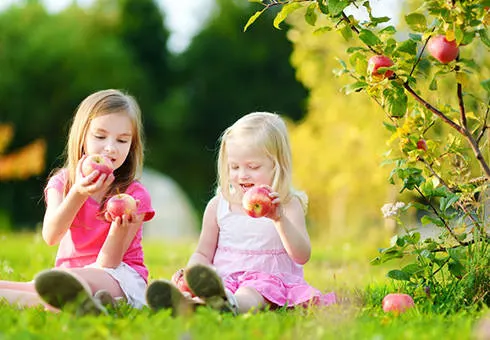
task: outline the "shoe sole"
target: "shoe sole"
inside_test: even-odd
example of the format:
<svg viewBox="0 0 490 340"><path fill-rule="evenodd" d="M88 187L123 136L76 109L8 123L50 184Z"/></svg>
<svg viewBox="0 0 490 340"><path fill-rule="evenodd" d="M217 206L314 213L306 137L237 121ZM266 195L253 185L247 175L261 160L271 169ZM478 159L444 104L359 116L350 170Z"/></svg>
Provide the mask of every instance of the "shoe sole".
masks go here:
<svg viewBox="0 0 490 340"><path fill-rule="evenodd" d="M169 281L165 280L156 280L149 285L146 292L146 300L149 307L156 312L163 309L172 309L172 316L178 316L191 314L194 310L194 303L188 301L178 288Z"/></svg>
<svg viewBox="0 0 490 340"><path fill-rule="evenodd" d="M77 315L82 315L93 314L91 315L108 314L104 307L94 300L88 287L81 282L73 275L66 271L53 269L41 272L35 277L34 282L36 291L43 301L58 309L71 312Z"/></svg>
<svg viewBox="0 0 490 340"><path fill-rule="evenodd" d="M187 269L184 274L185 279L189 288L195 296L202 298L208 306L221 312L229 312L235 314L237 312L233 309L228 301L222 280L214 270L207 266L198 264Z"/></svg>

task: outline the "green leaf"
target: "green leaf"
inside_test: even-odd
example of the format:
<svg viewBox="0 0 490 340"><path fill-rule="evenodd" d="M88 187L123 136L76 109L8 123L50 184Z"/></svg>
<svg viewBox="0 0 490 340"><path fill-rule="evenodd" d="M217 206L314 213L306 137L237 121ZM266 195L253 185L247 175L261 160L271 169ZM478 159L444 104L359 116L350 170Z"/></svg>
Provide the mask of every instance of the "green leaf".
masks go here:
<svg viewBox="0 0 490 340"><path fill-rule="evenodd" d="M352 37L353 36L352 29L346 24L341 27L340 32L343 37L346 41L349 41Z"/></svg>
<svg viewBox="0 0 490 340"><path fill-rule="evenodd" d="M412 276L415 274L422 272L423 272L423 268L418 264L416 263L412 263L402 268L401 270L406 273Z"/></svg>
<svg viewBox="0 0 490 340"><path fill-rule="evenodd" d="M377 26L379 24L387 22L391 20L391 18L389 17L371 17L371 21L373 26ZM392 25L391 27L393 27Z"/></svg>
<svg viewBox="0 0 490 340"><path fill-rule="evenodd" d="M303 7L300 3L296 2L292 2L285 5L281 8L281 10L276 16L273 22L273 26L278 29L280 29L279 25L286 19L288 15L299 8Z"/></svg>
<svg viewBox="0 0 490 340"><path fill-rule="evenodd" d="M466 271L465 267L459 262L454 262L452 261L448 263L448 269L451 274L457 278L461 278L465 275Z"/></svg>
<svg viewBox="0 0 490 340"><path fill-rule="evenodd" d="M253 15L250 17L245 26L243 30L245 32L249 26L253 24L256 20L265 10L266 9L262 9L264 10L258 11Z"/></svg>
<svg viewBox="0 0 490 340"><path fill-rule="evenodd" d="M438 86L436 78L434 77L431 82L429 86L429 90L434 91L436 91L438 88Z"/></svg>
<svg viewBox="0 0 490 340"><path fill-rule="evenodd" d="M407 108L408 99L405 93L403 88L399 86L393 86L393 89L387 89L383 92L385 104L385 107L388 113L393 117L401 118L406 114Z"/></svg>
<svg viewBox="0 0 490 340"><path fill-rule="evenodd" d="M313 3L308 6L308 7L305 14L305 21L312 26L316 26L315 25L317 19L316 8L316 3Z"/></svg>
<svg viewBox="0 0 490 340"><path fill-rule="evenodd" d="M485 80L480 83L485 90L490 93L490 79L487 79Z"/></svg>
<svg viewBox="0 0 490 340"><path fill-rule="evenodd" d="M486 29L482 29L478 31L480 37L482 42L487 46L490 47L490 38L488 36Z"/></svg>
<svg viewBox="0 0 490 340"><path fill-rule="evenodd" d="M344 93L348 95L354 92L359 92L366 87L367 87L368 84L366 82L358 81L357 82L344 86L343 89Z"/></svg>
<svg viewBox="0 0 490 340"><path fill-rule="evenodd" d="M412 55L416 55L417 51L417 43L414 41L409 39L399 44L397 48L396 49L397 52L402 52L407 53Z"/></svg>
<svg viewBox="0 0 490 340"><path fill-rule="evenodd" d="M405 20L407 24L411 29L412 30L416 32L425 32L427 29L427 23L426 18L423 14L417 13L411 13L405 16Z"/></svg>
<svg viewBox="0 0 490 340"><path fill-rule="evenodd" d="M248 0L249 2L254 3L261 3L262 5L262 0Z"/></svg>
<svg viewBox="0 0 490 340"><path fill-rule="evenodd" d="M411 275L408 273L401 270L392 270L387 273L387 277L388 277L395 280L406 281L410 281Z"/></svg>
<svg viewBox="0 0 490 340"><path fill-rule="evenodd" d="M393 133L395 133L397 130L396 126L393 125L386 122L383 122L383 124L387 129L388 130Z"/></svg>
<svg viewBox="0 0 490 340"><path fill-rule="evenodd" d="M440 199L440 209L442 212L446 212L448 209L452 207L454 203L455 203L459 200L460 196L452 193L447 196Z"/></svg>
<svg viewBox="0 0 490 340"><path fill-rule="evenodd" d="M444 227L444 223L438 218L433 217L429 215L424 215L421 219L421 223L424 225L432 223L440 227Z"/></svg>
<svg viewBox="0 0 490 340"><path fill-rule="evenodd" d="M337 16L338 15L350 4L349 1L343 0L329 0L328 3L328 9L329 13L333 16Z"/></svg>
<svg viewBox="0 0 490 340"><path fill-rule="evenodd" d="M381 40L372 32L369 30L364 29L360 31L359 35L359 39L369 46L374 46L380 44L381 44Z"/></svg>
<svg viewBox="0 0 490 340"><path fill-rule="evenodd" d="M318 5L321 12L324 14L328 15L329 13L328 7L327 6L325 2L327 1L325 0L317 0Z"/></svg>
<svg viewBox="0 0 490 340"><path fill-rule="evenodd" d="M395 27L390 25L391 26L388 26L384 28L380 31L380 34L387 34L392 35L396 33L396 29Z"/></svg>

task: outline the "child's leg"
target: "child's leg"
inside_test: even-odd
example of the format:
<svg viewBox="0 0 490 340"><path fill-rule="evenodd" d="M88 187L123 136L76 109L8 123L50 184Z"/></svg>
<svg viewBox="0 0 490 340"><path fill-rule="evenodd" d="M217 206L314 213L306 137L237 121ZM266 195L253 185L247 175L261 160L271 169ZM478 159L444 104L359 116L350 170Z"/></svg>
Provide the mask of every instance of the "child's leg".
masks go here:
<svg viewBox="0 0 490 340"><path fill-rule="evenodd" d="M235 293L235 298L237 302L238 308L238 313L245 313L251 310L256 311L263 309L267 305L266 301L260 293L255 289L251 287L240 287Z"/></svg>
<svg viewBox="0 0 490 340"><path fill-rule="evenodd" d="M188 286L194 295L200 298L208 305L214 309L224 312L230 312L236 315L237 313L237 307L232 292L227 293L223 284L222 280L213 269L204 265L198 264L191 267L186 270L184 276Z"/></svg>
<svg viewBox="0 0 490 340"><path fill-rule="evenodd" d="M192 300L184 296L172 282L165 280L154 280L148 287L146 291L146 298L148 305L152 310L157 311L164 309L171 309L173 317L174 316L190 315L198 304Z"/></svg>
<svg viewBox="0 0 490 340"><path fill-rule="evenodd" d="M44 270L36 276L34 280L34 285L37 293L42 300L49 305L55 308L62 310L70 311L77 315L94 314L94 315L103 314L107 314L107 310L102 305L99 301L93 298L91 289L82 277L70 271L58 269Z"/></svg>
<svg viewBox="0 0 490 340"><path fill-rule="evenodd" d="M90 288L92 294L100 290L104 290L111 294L115 298L125 298L125 295L122 290L118 282L112 276L102 269L93 267L85 267L83 268L74 268L70 269L70 272L74 273L87 284Z"/></svg>
<svg viewBox="0 0 490 340"><path fill-rule="evenodd" d="M9 304L16 305L24 307L32 307L40 305L45 305L37 293L35 292L33 286L32 288L33 292L24 290L8 289L0 289L0 299L5 299Z"/></svg>
<svg viewBox="0 0 490 340"><path fill-rule="evenodd" d="M34 285L32 281L28 282L24 282L4 281L0 280L0 290L6 289L9 290L23 291L28 292L35 293Z"/></svg>

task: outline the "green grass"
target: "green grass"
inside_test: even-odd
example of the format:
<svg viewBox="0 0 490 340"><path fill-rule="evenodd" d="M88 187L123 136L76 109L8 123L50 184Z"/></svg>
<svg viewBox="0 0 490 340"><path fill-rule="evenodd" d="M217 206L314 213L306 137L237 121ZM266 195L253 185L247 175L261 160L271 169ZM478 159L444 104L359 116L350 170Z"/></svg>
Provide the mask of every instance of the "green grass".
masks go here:
<svg viewBox="0 0 490 340"><path fill-rule="evenodd" d="M438 314L427 312L430 308L419 306L398 317L383 313L380 304L382 297L394 287L384 276L388 267L373 267L368 263L376 250L369 247L358 247L339 241L329 247L325 242L316 241L313 246L314 250L310 261L305 267L306 280L321 290L338 292L344 302L340 305L322 309L321 308L269 311L238 316L222 315L208 309L201 309L193 316L186 318L172 318L168 311L153 314L149 309L137 310L128 308L123 310L122 316L86 317L75 317L67 313L54 314L45 311L41 308L21 309L0 302L0 340L7 339L187 339L374 339L470 339L475 322L487 311ZM37 234L0 234L0 280L31 280L38 271L52 266L57 247L47 247ZM151 274L149 278L169 278L176 270L184 265L195 246L195 242L168 242L164 243L146 242L145 247L145 256Z"/></svg>

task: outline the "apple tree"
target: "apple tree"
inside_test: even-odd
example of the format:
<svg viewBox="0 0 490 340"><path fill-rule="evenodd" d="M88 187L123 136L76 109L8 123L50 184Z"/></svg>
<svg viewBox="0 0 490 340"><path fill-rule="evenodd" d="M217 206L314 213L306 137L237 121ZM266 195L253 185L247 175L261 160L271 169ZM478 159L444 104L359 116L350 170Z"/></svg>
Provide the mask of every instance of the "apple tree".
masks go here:
<svg viewBox="0 0 490 340"><path fill-rule="evenodd" d="M399 202L385 209L385 216L401 221L400 213L414 207L422 214L420 222L437 230L436 236L422 237L420 231L401 225L405 232L393 238L391 246L382 250L373 263L378 264L391 260L403 258L404 267L389 272L388 276L402 283L418 297L432 299L437 307L450 299L460 305L490 304L490 256L488 214L485 210L490 176L488 118L490 110L490 71L488 26L490 22L490 0L447 1L443 0L406 1L405 6L411 9L403 14L403 23L398 26L386 24L391 18L374 16L369 0L250 0L257 3L258 9L245 25L244 31L265 12L273 8L281 8L272 24L278 29L284 20L302 15L304 22L312 27L312 34L332 34L338 32L351 43L345 52L347 57L339 60L339 68L335 74L352 79L342 90L345 94L364 93L380 106L386 115L379 117L390 134L386 163L390 163L392 168L388 180L399 187L400 192L411 192L417 198L407 204ZM366 19L361 20L351 13L353 8L365 11Z"/></svg>

